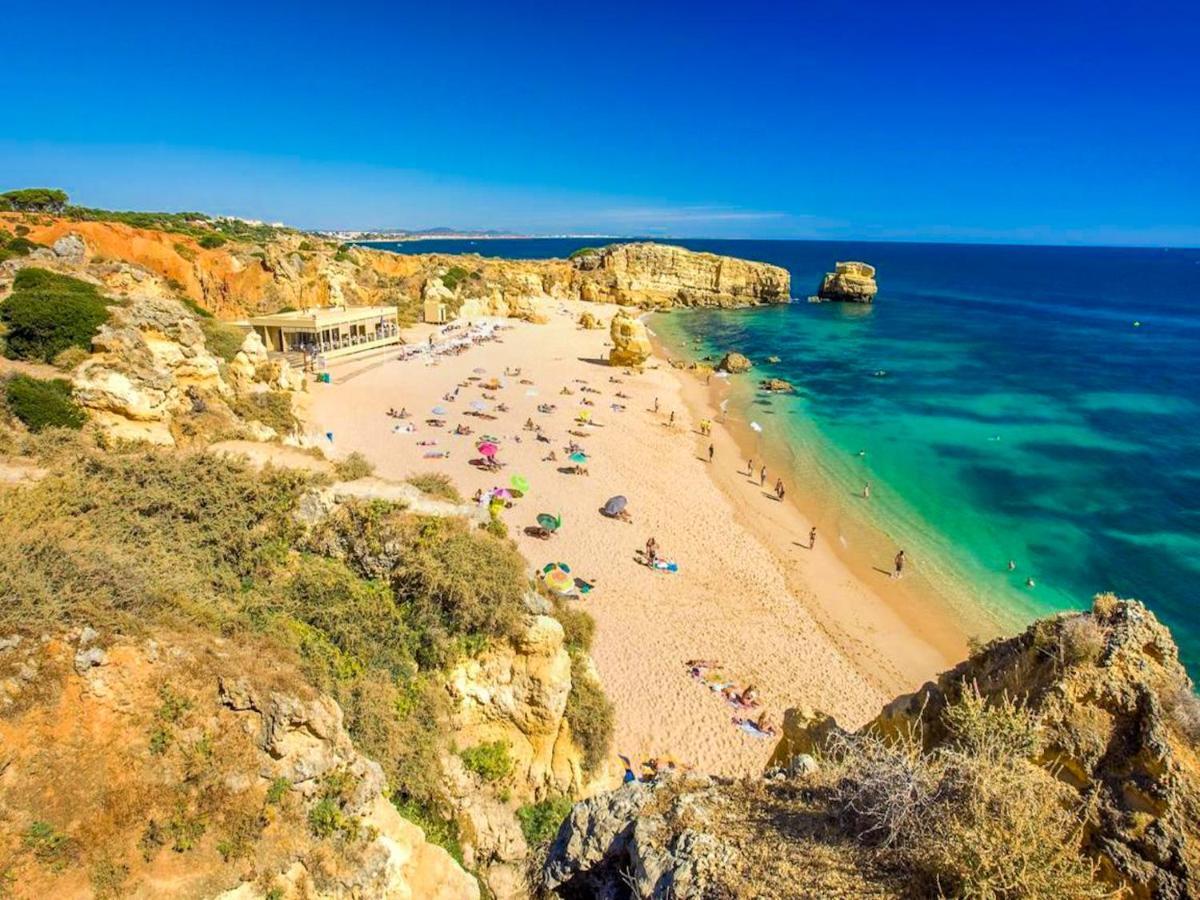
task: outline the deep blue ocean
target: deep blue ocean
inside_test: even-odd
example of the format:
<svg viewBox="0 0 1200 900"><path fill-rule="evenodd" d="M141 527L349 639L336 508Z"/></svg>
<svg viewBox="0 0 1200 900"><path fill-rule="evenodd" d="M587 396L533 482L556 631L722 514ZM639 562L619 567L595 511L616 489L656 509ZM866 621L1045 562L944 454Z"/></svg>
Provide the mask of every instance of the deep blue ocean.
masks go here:
<svg viewBox="0 0 1200 900"><path fill-rule="evenodd" d="M794 304L766 309L679 311L653 317L650 325L675 352L695 358L735 349L754 360L756 377L781 376L799 388L795 397L763 397L746 381L735 401L737 414L764 424L764 437L786 447L796 478L810 480L846 503L845 535L854 541L854 495L871 482L870 518L913 557L913 567L964 602L981 604L1010 628L1049 610L1084 607L1101 590L1144 600L1171 626L1193 673L1200 671L1200 267L1200 250L786 241L678 240L673 244L782 265L791 271ZM596 240L526 239L485 241L433 240L387 246L399 252L470 252L513 258L561 257ZM877 266L880 292L873 306L804 303L836 260L862 260Z"/></svg>

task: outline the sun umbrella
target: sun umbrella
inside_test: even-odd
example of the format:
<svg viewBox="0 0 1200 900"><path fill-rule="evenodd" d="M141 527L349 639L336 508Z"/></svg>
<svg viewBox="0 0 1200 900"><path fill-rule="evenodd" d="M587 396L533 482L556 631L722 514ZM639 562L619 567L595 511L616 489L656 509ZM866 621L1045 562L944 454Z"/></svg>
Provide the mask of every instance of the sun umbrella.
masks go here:
<svg viewBox="0 0 1200 900"><path fill-rule="evenodd" d="M575 589L574 579L570 574L570 568L562 563L551 563L543 568L543 576L545 584L552 590L560 594L567 594Z"/></svg>
<svg viewBox="0 0 1200 900"><path fill-rule="evenodd" d="M751 422L750 427L756 432L762 433L763 429L762 426L756 422Z"/></svg>
<svg viewBox="0 0 1200 900"><path fill-rule="evenodd" d="M446 415L448 410L441 406L437 406L432 409L432 413L439 416Z"/></svg>
<svg viewBox="0 0 1200 900"><path fill-rule="evenodd" d="M586 410L579 412L577 416L577 420L581 422L586 422L590 420L590 412Z"/></svg>
<svg viewBox="0 0 1200 900"><path fill-rule="evenodd" d="M627 498L621 495L610 498L603 507L605 515L614 516L620 513L627 505Z"/></svg>
<svg viewBox="0 0 1200 900"><path fill-rule="evenodd" d="M492 491L492 495L494 498L507 499L512 499L512 494L508 489L502 488L497 488Z"/></svg>
<svg viewBox="0 0 1200 900"><path fill-rule="evenodd" d="M498 451L498 448L496 444L489 442L483 442L478 445L477 449L481 455L490 458L495 456Z"/></svg>
<svg viewBox="0 0 1200 900"><path fill-rule="evenodd" d="M543 513L538 515L536 520L540 526L551 532L557 531L561 527L562 521L561 516L556 516L551 514Z"/></svg>
<svg viewBox="0 0 1200 900"><path fill-rule="evenodd" d="M486 403L481 400L475 400L469 404L472 409L479 411L483 411L486 407Z"/></svg>
<svg viewBox="0 0 1200 900"><path fill-rule="evenodd" d="M525 493L529 490L530 486L528 481L523 475L515 474L510 480L511 487L515 490Z"/></svg>
<svg viewBox="0 0 1200 900"><path fill-rule="evenodd" d="M486 368L478 367L473 370L473 374L477 374L481 375L486 373Z"/></svg>
<svg viewBox="0 0 1200 900"><path fill-rule="evenodd" d="M588 456L583 452L574 452L568 457L569 461L576 463L584 463L588 461Z"/></svg>

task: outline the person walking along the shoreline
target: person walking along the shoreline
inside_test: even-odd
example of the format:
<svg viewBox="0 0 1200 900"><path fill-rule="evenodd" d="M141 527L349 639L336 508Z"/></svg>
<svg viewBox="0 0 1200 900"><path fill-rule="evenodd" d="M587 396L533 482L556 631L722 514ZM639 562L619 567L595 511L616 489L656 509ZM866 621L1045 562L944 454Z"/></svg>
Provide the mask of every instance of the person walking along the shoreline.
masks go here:
<svg viewBox="0 0 1200 900"><path fill-rule="evenodd" d="M862 494L863 499L870 499L870 483L868 482L864 484Z"/></svg>
<svg viewBox="0 0 1200 900"><path fill-rule="evenodd" d="M765 465L762 465L760 472L760 487L764 487L767 474L767 470Z"/></svg>
<svg viewBox="0 0 1200 900"><path fill-rule="evenodd" d="M809 540L808 549L813 550L815 547L815 543L817 536L817 530L816 526L811 526L809 534Z"/></svg>
<svg viewBox="0 0 1200 900"><path fill-rule="evenodd" d="M903 573L903 569L906 561L905 550L899 550L894 559L894 570L891 577L894 579L900 579Z"/></svg>
<svg viewBox="0 0 1200 900"><path fill-rule="evenodd" d="M774 489L778 500L782 502L785 495L785 488L781 478L777 478L776 484Z"/></svg>
<svg viewBox="0 0 1200 900"><path fill-rule="evenodd" d="M712 463L714 458L715 448L711 442L708 449L708 458L710 463Z"/></svg>

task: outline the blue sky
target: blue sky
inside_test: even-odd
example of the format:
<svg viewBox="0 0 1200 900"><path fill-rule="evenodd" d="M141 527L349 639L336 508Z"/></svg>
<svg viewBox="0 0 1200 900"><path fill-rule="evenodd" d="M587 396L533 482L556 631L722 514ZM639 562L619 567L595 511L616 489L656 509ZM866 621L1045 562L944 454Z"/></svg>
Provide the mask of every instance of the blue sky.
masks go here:
<svg viewBox="0 0 1200 900"><path fill-rule="evenodd" d="M5 9L7 90L0 111L0 186L61 185L80 203L113 208L197 209L319 227L475 227L724 237L810 237L1200 245L1200 5L1193 3L840 3L535 4L512 3L81 3L59 0L51 22L35 3Z"/></svg>

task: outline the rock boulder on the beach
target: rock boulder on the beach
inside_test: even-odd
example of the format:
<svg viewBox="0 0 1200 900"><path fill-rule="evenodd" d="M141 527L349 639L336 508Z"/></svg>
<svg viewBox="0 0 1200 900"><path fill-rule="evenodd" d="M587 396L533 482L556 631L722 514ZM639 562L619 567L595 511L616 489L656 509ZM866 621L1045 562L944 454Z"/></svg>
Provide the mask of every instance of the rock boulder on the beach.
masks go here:
<svg viewBox="0 0 1200 900"><path fill-rule="evenodd" d="M817 295L819 299L868 303L872 302L877 290L874 267L866 263L853 261L845 262L838 261L835 266L835 271L825 275Z"/></svg>
<svg viewBox="0 0 1200 900"><path fill-rule="evenodd" d="M749 359L741 353L733 352L727 352L717 365L717 370L732 374L741 374L749 371L752 365Z"/></svg>
<svg viewBox="0 0 1200 900"><path fill-rule="evenodd" d="M792 384L786 380L775 378L769 378L760 382L760 388L765 391L773 393L789 393L793 392L794 388Z"/></svg>
<svg viewBox="0 0 1200 900"><path fill-rule="evenodd" d="M652 350L645 324L626 310L622 309L613 319L610 326L610 335L613 346L609 358L610 364L616 366L642 366L649 357Z"/></svg>

